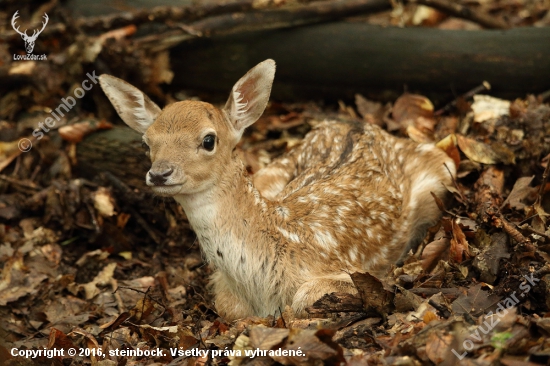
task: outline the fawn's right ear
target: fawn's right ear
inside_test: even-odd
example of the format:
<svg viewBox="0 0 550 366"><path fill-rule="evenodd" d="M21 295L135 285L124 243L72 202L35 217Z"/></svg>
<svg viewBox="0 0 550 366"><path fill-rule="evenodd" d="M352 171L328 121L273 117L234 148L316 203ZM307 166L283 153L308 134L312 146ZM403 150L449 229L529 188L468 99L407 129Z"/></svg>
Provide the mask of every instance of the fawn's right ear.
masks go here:
<svg viewBox="0 0 550 366"><path fill-rule="evenodd" d="M234 85L224 108L228 116L234 131L236 141L240 140L244 129L254 123L263 113L268 103L276 68L274 60L269 59L260 63L250 70Z"/></svg>
<svg viewBox="0 0 550 366"><path fill-rule="evenodd" d="M100 85L121 118L129 127L141 133L145 133L148 127L153 123L162 110L142 92L139 89L120 79L103 73L99 78Z"/></svg>

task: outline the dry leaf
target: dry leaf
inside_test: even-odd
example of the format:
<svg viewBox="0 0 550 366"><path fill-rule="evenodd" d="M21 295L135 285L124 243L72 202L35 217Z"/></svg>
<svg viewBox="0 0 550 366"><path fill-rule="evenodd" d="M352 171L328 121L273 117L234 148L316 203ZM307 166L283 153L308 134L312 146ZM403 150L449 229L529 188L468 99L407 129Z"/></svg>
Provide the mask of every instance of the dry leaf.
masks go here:
<svg viewBox="0 0 550 366"><path fill-rule="evenodd" d="M437 315L431 311L427 311L424 316L423 318L423 322L426 324L430 323L431 321L436 320L438 319Z"/></svg>
<svg viewBox="0 0 550 366"><path fill-rule="evenodd" d="M116 214L114 206L115 202L110 190L104 187L99 187L93 194L94 206L102 217L110 217Z"/></svg>
<svg viewBox="0 0 550 366"><path fill-rule="evenodd" d="M250 343L253 348L258 348L263 350L267 350L271 349L282 342L289 334L289 329L273 328L268 328L260 326L255 326L250 331Z"/></svg>
<svg viewBox="0 0 550 366"><path fill-rule="evenodd" d="M387 314L391 307L393 300L394 294L391 288L382 281L368 273L363 273L355 272L350 276L354 284L358 290L364 305L367 310L371 309L382 315Z"/></svg>
<svg viewBox="0 0 550 366"><path fill-rule="evenodd" d="M482 290L483 284L478 284L468 289L466 295L462 295L454 301L451 305L453 311L456 315L460 315L466 313L473 317L477 317L485 313L487 313L498 304L501 298L498 296L493 294L489 295L488 291Z"/></svg>
<svg viewBox="0 0 550 366"><path fill-rule="evenodd" d="M474 95L474 101L471 107L474 113L474 121L480 123L490 119L494 119L502 116L506 116L510 114L510 101L504 100L486 95Z"/></svg>
<svg viewBox="0 0 550 366"><path fill-rule="evenodd" d="M480 271L480 279L485 282L492 284L496 280L501 258L510 258L510 255L507 250L508 236L504 233L501 232L491 235L491 244L487 247L483 248L482 252L476 255L472 265Z"/></svg>
<svg viewBox="0 0 550 366"><path fill-rule="evenodd" d="M104 267L102 271L98 273L94 279L90 282L79 286L79 287L84 289L85 295L86 300L90 300L102 291L96 286L100 284L100 286L109 284L111 279L112 279L117 265L116 263L110 263Z"/></svg>
<svg viewBox="0 0 550 366"><path fill-rule="evenodd" d="M457 223L456 220L452 220L452 235L450 251L452 257L455 262L460 263L462 262L464 255L466 258L470 257L468 243L466 240L465 234Z"/></svg>
<svg viewBox="0 0 550 366"><path fill-rule="evenodd" d="M290 329L288 340L282 350L292 350L297 352L301 351L305 356L288 356L276 354L270 357L276 361L284 365L297 365L306 363L312 364L312 361L317 360L326 361L330 358L338 355L338 351L320 340L315 336L316 332L315 330Z"/></svg>
<svg viewBox="0 0 550 366"><path fill-rule="evenodd" d="M65 140L74 143L80 142L83 138L89 134L98 130L108 129L112 129L112 124L102 120L98 121L92 120L94 121L86 121L80 122L73 124L60 127L58 131L61 137Z"/></svg>
<svg viewBox="0 0 550 366"><path fill-rule="evenodd" d="M450 245L450 242L448 238L443 238L427 244L422 253L421 260L422 267L426 272L430 272L440 260L444 260L448 259L448 249Z"/></svg>
<svg viewBox="0 0 550 366"><path fill-rule="evenodd" d="M444 360L448 358L450 353L450 347L452 343L453 339L453 335L449 334L442 334L439 332L431 332L428 338L426 345L426 354L431 361L435 364L441 364Z"/></svg>
<svg viewBox="0 0 550 366"><path fill-rule="evenodd" d="M367 99L360 94L355 94L355 102L359 113L363 118L365 122L378 125L379 126L383 125L383 121L387 110L388 109L381 104L383 103L371 101Z"/></svg>
<svg viewBox="0 0 550 366"><path fill-rule="evenodd" d="M460 163L460 153L457 146L457 138L455 134L451 134L439 141L436 145L438 147L445 151L448 156L452 159L456 167L458 167Z"/></svg>
<svg viewBox="0 0 550 366"><path fill-rule="evenodd" d="M459 134L456 134L458 145L464 154L471 160L475 162L486 164L495 164L499 162L499 158L495 152L490 146L486 144L463 136Z"/></svg>
<svg viewBox="0 0 550 366"><path fill-rule="evenodd" d="M515 183L513 188L510 194L505 201L502 206L509 204L511 208L519 209L519 210L523 209L527 206L521 201L526 198L533 193L536 192L536 188L529 186L534 178L534 175L530 177L522 177L518 179Z"/></svg>
<svg viewBox="0 0 550 366"><path fill-rule="evenodd" d="M406 130L408 126L413 126L418 130L424 134L431 135L433 132L435 124L435 120L433 115L434 107L429 99L421 95L405 93L397 99L393 106L392 113L393 119L400 125L403 130Z"/></svg>

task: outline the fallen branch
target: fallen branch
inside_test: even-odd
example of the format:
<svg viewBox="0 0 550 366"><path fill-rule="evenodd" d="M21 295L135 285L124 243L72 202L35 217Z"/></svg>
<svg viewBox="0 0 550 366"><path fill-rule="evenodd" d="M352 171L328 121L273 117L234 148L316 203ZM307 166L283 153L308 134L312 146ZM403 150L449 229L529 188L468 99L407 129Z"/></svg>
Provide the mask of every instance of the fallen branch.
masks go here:
<svg viewBox="0 0 550 366"><path fill-rule="evenodd" d="M254 31L287 28L329 21L351 16L372 13L391 8L390 3L386 0L336 0L334 1L320 1L286 9L273 9L227 14L209 17L163 33L146 36L138 39L133 42L134 47L147 49L153 52L157 52L171 48L178 44L193 38L202 37L208 37Z"/></svg>
<svg viewBox="0 0 550 366"><path fill-rule="evenodd" d="M416 3L431 7L447 14L460 18L469 20L491 29L506 29L511 27L509 25L500 19L491 16L479 10L473 10L466 6L458 3L445 0L409 0L410 3Z"/></svg>
<svg viewBox="0 0 550 366"><path fill-rule="evenodd" d="M187 6L158 6L151 9L149 8L139 9L134 11L120 12L98 16L77 18L70 24L58 23L50 25L46 28L42 34L43 37L65 32L69 28L74 28L84 32L105 31L130 25L138 26L142 24L154 22L171 22L192 21L206 17L229 13L248 11L254 9L255 0L238 0L228 3L212 3L191 5ZM14 37L13 31L9 28L7 32L0 34L0 39L5 39ZM28 27L32 27L36 24L32 24Z"/></svg>

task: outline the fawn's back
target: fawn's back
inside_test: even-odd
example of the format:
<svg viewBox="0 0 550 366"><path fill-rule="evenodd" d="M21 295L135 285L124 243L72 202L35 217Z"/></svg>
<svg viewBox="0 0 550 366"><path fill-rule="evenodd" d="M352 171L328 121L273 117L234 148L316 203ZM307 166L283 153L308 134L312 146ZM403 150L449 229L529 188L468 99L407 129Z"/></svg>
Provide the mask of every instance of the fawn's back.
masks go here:
<svg viewBox="0 0 550 366"><path fill-rule="evenodd" d="M123 120L131 127L143 133L143 140L149 147L152 166L145 179L156 194L173 197L184 209L191 225L198 236L205 259L216 269L211 282L218 312L229 319L253 315L266 316L290 305L298 315L305 315L304 310L324 294L334 292L356 292L349 275L355 271L367 271L380 277L423 237L426 228L437 220L440 213L430 191L443 200L455 170L452 160L436 147L394 137L373 125L332 121L322 122L306 136L301 144L256 174L253 183L235 149L244 129L256 121L263 112L268 101L275 70L275 63L268 59L252 69L236 83L224 108L219 109L207 103L187 101L170 104L163 111L140 91L119 79L106 75L100 77L100 84Z"/></svg>
<svg viewBox="0 0 550 366"><path fill-rule="evenodd" d="M444 198L446 191L445 185L451 185L455 167L451 159L441 150L430 144L419 144L392 136L371 124L333 121L324 121L308 134L300 145L254 175L254 184L262 194L277 204L276 211L288 225L280 229L288 240L299 237L295 242L305 242L309 245L302 249L326 260L329 266L349 270L365 270L380 276L422 238L427 228L435 223L440 216L440 212L430 192Z"/></svg>

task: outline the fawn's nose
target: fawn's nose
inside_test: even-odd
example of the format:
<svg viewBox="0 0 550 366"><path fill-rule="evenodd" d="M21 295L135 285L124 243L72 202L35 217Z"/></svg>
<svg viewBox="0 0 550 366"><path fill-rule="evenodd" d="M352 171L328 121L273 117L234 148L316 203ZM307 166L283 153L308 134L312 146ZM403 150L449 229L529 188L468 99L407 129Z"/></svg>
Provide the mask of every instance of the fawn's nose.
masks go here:
<svg viewBox="0 0 550 366"><path fill-rule="evenodd" d="M163 169L154 170L152 169L148 172L150 182L154 185L163 185L165 184L167 180L173 172L173 168L165 168Z"/></svg>

